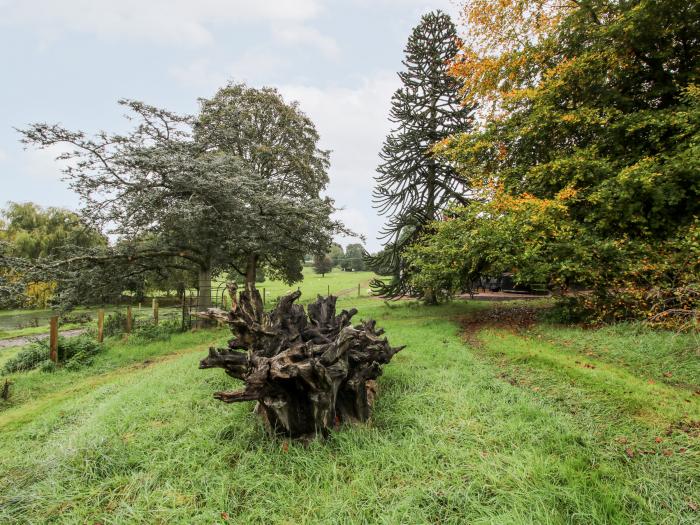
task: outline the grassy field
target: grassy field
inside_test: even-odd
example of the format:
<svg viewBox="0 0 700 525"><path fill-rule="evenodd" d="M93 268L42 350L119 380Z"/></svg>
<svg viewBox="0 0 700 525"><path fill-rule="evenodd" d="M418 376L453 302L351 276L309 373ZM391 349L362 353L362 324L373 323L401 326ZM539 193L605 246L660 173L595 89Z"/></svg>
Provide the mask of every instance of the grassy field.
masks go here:
<svg viewBox="0 0 700 525"><path fill-rule="evenodd" d="M266 436L248 404L226 405L211 398L214 390L231 388L234 381L219 370L197 370L197 364L209 343L225 341L226 331L202 331L174 336L169 342L138 346L112 341L93 367L76 372L31 372L14 376L13 395L0 411L0 523L491 523L495 524L548 523L700 523L700 357L697 338L624 325L593 330L534 323L480 321L493 306L472 301L427 308L408 302L385 304L375 298L340 298L341 306L359 305L360 317L375 317L394 343L409 345L385 369L372 422L362 426L342 428L329 439L304 445Z"/></svg>
<svg viewBox="0 0 700 525"><path fill-rule="evenodd" d="M360 287L360 296L366 296L370 294L369 283L373 278L378 277L372 272L343 272L339 268L335 268L329 273L324 276L314 273L313 269L306 266L303 270L303 282L290 285L286 284L281 281L275 281L267 280L256 285L260 290L265 289L266 298L268 302L274 302L277 298L298 288L302 291L302 295L298 302L305 303L315 300L317 295L327 295L328 292L339 297L358 297L358 283Z"/></svg>

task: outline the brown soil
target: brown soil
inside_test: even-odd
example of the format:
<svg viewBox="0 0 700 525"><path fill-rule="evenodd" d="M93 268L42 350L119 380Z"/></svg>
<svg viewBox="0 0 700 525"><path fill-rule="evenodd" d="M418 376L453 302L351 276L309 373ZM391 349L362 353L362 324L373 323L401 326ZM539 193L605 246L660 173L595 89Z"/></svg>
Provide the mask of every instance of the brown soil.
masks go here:
<svg viewBox="0 0 700 525"><path fill-rule="evenodd" d="M528 306L505 306L495 305L491 307L476 311L460 319L465 340L470 344L477 347L481 345L478 334L483 328L497 328L509 330L516 332L528 329L535 324L542 309Z"/></svg>
<svg viewBox="0 0 700 525"><path fill-rule="evenodd" d="M25 345L30 343L33 341L47 338L49 334L35 334L37 335L22 336L8 339L0 340L0 349ZM66 330L59 332L59 335L63 337L70 337L78 335L86 331L80 327L79 329Z"/></svg>

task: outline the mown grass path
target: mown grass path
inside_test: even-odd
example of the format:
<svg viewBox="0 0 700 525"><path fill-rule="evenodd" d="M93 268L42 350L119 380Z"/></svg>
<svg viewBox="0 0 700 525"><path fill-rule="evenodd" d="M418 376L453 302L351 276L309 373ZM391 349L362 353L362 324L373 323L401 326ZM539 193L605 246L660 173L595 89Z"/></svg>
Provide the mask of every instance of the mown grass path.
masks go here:
<svg viewBox="0 0 700 525"><path fill-rule="evenodd" d="M501 326L482 326L465 341L458 319L486 306L460 303L432 309L405 303L390 307L375 300L359 300L360 316L377 318L394 344L409 344L385 370L372 423L338 430L330 439L305 446L267 437L248 405L226 405L211 399L212 390L231 387L233 381L220 371L196 369L208 339L225 338L224 334L187 334L146 349L115 346L97 369L66 377L32 372L14 386L29 388L35 394L0 413L0 523L535 523L698 523L700 466L697 432L690 423L698 417L698 397L688 385L693 382L698 357L691 348L694 341L623 330L608 333L603 348L594 332L540 325L515 330ZM651 356L635 356L630 341L636 338L660 347Z"/></svg>

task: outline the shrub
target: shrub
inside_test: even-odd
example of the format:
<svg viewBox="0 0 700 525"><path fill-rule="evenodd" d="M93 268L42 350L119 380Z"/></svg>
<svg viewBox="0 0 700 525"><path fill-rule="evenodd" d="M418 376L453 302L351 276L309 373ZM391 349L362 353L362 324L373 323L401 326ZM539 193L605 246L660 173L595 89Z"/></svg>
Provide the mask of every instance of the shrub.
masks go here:
<svg viewBox="0 0 700 525"><path fill-rule="evenodd" d="M125 313L120 310L106 316L103 327L103 333L105 337L115 336L124 333L126 326L126 319L127 317Z"/></svg>
<svg viewBox="0 0 700 525"><path fill-rule="evenodd" d="M68 369L75 369L92 364L94 356L102 350L102 345L89 335L81 335L70 338L59 338L58 350L59 362L63 362Z"/></svg>
<svg viewBox="0 0 700 525"><path fill-rule="evenodd" d="M58 359L68 370L75 370L91 364L95 355L101 351L102 345L96 342L94 338L89 335L84 334L71 338L58 338ZM55 365L48 359L49 353L49 345L46 339L35 341L6 362L2 370L3 375L39 368L43 371L54 371Z"/></svg>
<svg viewBox="0 0 700 525"><path fill-rule="evenodd" d="M4 375L16 372L31 370L40 366L42 362L47 360L49 353L48 346L41 341L35 341L29 346L23 349L5 363L2 371Z"/></svg>
<svg viewBox="0 0 700 525"><path fill-rule="evenodd" d="M60 319L60 324L85 324L92 321L92 318L90 314L86 312L76 313L71 314L67 313L62 315Z"/></svg>
<svg viewBox="0 0 700 525"><path fill-rule="evenodd" d="M181 323L178 319L167 319L156 325L149 321L138 321L134 326L130 340L132 342L139 343L155 341L161 341L168 340L175 333L182 332Z"/></svg>
<svg viewBox="0 0 700 525"><path fill-rule="evenodd" d="M147 319L139 320L135 318L132 322L132 334L130 338L131 341L144 342L169 339L172 334L181 331L181 323L179 319L162 319L158 325L153 324L153 320ZM105 337L117 336L125 333L126 327L126 314L120 310L109 315L105 320L103 332Z"/></svg>

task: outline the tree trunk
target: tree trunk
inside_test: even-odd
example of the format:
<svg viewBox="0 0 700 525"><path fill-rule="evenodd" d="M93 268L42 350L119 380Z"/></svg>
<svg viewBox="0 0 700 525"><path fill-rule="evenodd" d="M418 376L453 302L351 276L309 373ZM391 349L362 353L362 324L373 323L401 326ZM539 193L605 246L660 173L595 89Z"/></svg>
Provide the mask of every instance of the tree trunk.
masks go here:
<svg viewBox="0 0 700 525"><path fill-rule="evenodd" d="M198 308L201 310L205 310L212 307L211 278L212 280L211 269L207 268L200 268L198 274Z"/></svg>
<svg viewBox="0 0 700 525"><path fill-rule="evenodd" d="M233 305L230 312L213 309L197 315L227 322L236 336L222 349L210 348L208 356L200 362L200 368L221 367L229 375L245 382L244 388L236 391L214 393L214 397L228 403L257 400L256 411L264 420L269 431L295 438L309 438L318 434L327 435L331 429L343 422L365 421L369 418L376 389L376 379L381 373L381 365L386 364L402 347L391 347L372 319L351 327L350 320L358 311L354 309L335 315L336 296L320 297L305 310L295 302L301 294L299 290L281 298L272 312L264 312L261 297L257 290L242 292L238 301L235 284L231 283L229 289Z"/></svg>
<svg viewBox="0 0 700 525"><path fill-rule="evenodd" d="M248 293L252 293L256 288L256 274L258 257L255 253L248 256L246 268L245 285L245 289Z"/></svg>
<svg viewBox="0 0 700 525"><path fill-rule="evenodd" d="M438 304L437 295L432 287L427 287L423 292L423 302L428 305L433 305L433 306Z"/></svg>

